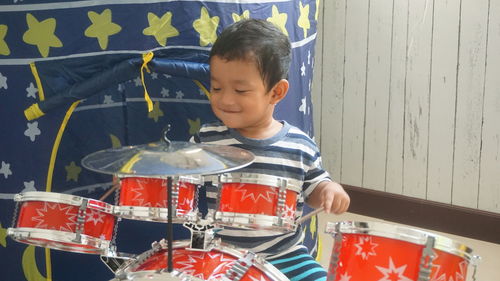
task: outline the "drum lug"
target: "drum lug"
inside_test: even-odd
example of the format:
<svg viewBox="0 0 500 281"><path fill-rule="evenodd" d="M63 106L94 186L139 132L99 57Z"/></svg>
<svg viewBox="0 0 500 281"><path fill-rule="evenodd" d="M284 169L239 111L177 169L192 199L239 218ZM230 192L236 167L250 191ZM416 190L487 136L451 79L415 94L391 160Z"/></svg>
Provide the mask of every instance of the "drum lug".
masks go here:
<svg viewBox="0 0 500 281"><path fill-rule="evenodd" d="M283 215L285 208L287 192L287 180L285 179L280 179L279 184L278 199L276 213L278 220L277 226L283 226L284 222L283 221Z"/></svg>
<svg viewBox="0 0 500 281"><path fill-rule="evenodd" d="M334 237L334 242L332 254L331 258L328 272L329 272L328 276L328 281L332 281L336 280L337 269L343 242L343 235L340 231L340 224L336 222L335 226Z"/></svg>
<svg viewBox="0 0 500 281"><path fill-rule="evenodd" d="M256 254L252 252L248 252L245 255L236 261L235 262L229 270L227 270L224 276L228 279L230 280L237 281L241 280L242 278L249 269L254 263L254 260L256 256Z"/></svg>
<svg viewBox="0 0 500 281"><path fill-rule="evenodd" d="M84 229L84 224L86 216L86 211L88 203L88 199L84 198L83 197L77 216L77 221L75 229L75 238L73 241L77 243L81 243L81 234L83 233Z"/></svg>
<svg viewBox="0 0 500 281"><path fill-rule="evenodd" d="M431 236L428 236L427 239L425 246L422 252L419 269L419 274L418 281L426 281L430 280L430 278L432 267L432 263L436 256L433 250L435 243L435 237Z"/></svg>

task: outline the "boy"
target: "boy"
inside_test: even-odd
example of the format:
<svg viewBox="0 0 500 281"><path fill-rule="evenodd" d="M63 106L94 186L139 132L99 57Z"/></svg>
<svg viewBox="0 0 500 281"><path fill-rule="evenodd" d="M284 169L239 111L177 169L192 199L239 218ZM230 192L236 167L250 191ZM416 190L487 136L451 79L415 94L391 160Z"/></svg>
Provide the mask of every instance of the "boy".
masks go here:
<svg viewBox="0 0 500 281"><path fill-rule="evenodd" d="M313 208L323 207L326 212L339 214L346 211L351 200L340 184L332 181L327 172L322 169L320 156L317 146L305 133L284 121L274 120L273 115L275 106L286 96L289 86L286 79L290 62L291 46L287 36L271 23L262 20L248 19L233 24L222 32L213 46L210 53L211 84L210 99L212 110L221 122L204 125L193 139L195 142L238 146L256 154L256 162L236 172L263 174L303 181L302 192L296 209L301 213L304 201ZM326 272L307 252L304 246L299 245L303 231L299 226L296 232L274 235L270 235L263 232L248 230L225 229L216 234L225 242L267 256L267 260L293 280L326 280ZM214 207L217 189L207 191L208 208Z"/></svg>

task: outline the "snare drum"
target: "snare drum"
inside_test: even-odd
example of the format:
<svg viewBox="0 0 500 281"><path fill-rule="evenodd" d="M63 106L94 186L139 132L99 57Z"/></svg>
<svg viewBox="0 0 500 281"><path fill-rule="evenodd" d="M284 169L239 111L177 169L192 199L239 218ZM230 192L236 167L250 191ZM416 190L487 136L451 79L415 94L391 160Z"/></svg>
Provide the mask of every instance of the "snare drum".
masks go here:
<svg viewBox="0 0 500 281"><path fill-rule="evenodd" d="M125 177L120 179L120 193L118 206L115 206L115 215L122 218L148 221L167 222L168 218L167 193L167 179L155 178L131 177ZM174 223L181 223L187 221L195 221L196 217L197 191L200 179L196 177L183 176L172 179L172 215Z"/></svg>
<svg viewBox="0 0 500 281"><path fill-rule="evenodd" d="M294 230L296 226L295 222L297 201L301 190L301 186L297 180L288 179L267 175L243 173L232 173L230 174L223 174L218 177L218 183L220 188L217 201L217 210L215 214L215 221L218 225L249 229L259 229L285 232Z"/></svg>
<svg viewBox="0 0 500 281"><path fill-rule="evenodd" d="M421 280L446 281L450 280L465 281L467 276L467 269L469 265L474 265L474 270L480 257L472 255L472 249L448 238L423 231L400 226L377 222L338 222L327 224L326 233L332 234L334 238L334 245L328 272L328 280L372 281L385 280L398 280L411 281Z"/></svg>
<svg viewBox="0 0 500 281"><path fill-rule="evenodd" d="M65 194L46 192L27 192L15 195L14 200L18 203L19 210L15 227L8 229L8 233L15 241L55 249L73 252L97 254L104 254L109 248L114 234L115 218L113 214L113 206L102 201Z"/></svg>
<svg viewBox="0 0 500 281"><path fill-rule="evenodd" d="M167 266L167 250L155 243L152 249L141 254L136 259L127 261L115 272L116 278L112 280L237 280L248 281L257 280L261 281L280 280L287 280L289 279L273 266L261 257L229 246L215 245L209 250L196 250L188 248L190 241L174 241L173 248L173 272L170 273L166 270Z"/></svg>

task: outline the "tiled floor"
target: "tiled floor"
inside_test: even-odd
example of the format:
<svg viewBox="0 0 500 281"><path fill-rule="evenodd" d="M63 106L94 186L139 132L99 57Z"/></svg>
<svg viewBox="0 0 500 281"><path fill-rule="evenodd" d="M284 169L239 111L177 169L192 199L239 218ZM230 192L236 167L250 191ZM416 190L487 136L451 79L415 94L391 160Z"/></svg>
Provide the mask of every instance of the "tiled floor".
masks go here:
<svg viewBox="0 0 500 281"><path fill-rule="evenodd" d="M473 253L482 257L477 268L475 279L477 281L500 281L500 244L497 244L485 242L439 232L426 230L427 231L444 236L453 240L461 243L473 249ZM322 237L322 256L321 263L326 269L328 266L332 249L333 239L330 235L324 234L327 222L350 221L370 222L371 221L383 221L379 219L348 213L341 215L326 214L322 213L319 217L319 232ZM473 281L472 272L474 271L472 266L469 267L466 281ZM438 280L441 281L462 281L453 279L454 280ZM394 224L393 222L384 221L385 223ZM349 280L352 281L364 281L362 280ZM407 227L416 229L415 227L407 226Z"/></svg>

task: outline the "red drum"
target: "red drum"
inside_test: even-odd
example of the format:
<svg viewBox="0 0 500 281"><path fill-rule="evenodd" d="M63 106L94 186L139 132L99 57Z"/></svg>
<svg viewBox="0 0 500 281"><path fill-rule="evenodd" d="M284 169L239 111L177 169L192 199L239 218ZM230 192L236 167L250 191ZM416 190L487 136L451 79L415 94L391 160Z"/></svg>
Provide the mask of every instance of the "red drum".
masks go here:
<svg viewBox="0 0 500 281"><path fill-rule="evenodd" d="M167 195L167 179L135 177L125 177L120 179L121 190L120 188L119 206L115 206L115 215L123 218L148 221L167 222L168 218ZM200 182L200 178L184 176L186 177L174 178L172 181L172 202L173 210L172 214L174 223L179 223L196 220L197 186Z"/></svg>
<svg viewBox="0 0 500 281"><path fill-rule="evenodd" d="M332 234L334 238L334 247L328 272L328 280L372 281L387 280L410 281L424 280L439 281L465 281L467 277L467 269L469 265L474 265L474 270L480 257L472 255L472 250L466 246L445 237L405 227L376 222L340 222L336 223L328 223L326 233Z"/></svg>
<svg viewBox="0 0 500 281"><path fill-rule="evenodd" d="M173 260L173 270L170 274L167 270L167 250L154 243L153 249L141 254L134 260L127 261L115 272L116 278L112 280L227 280L235 280L248 281L257 280L261 281L282 280L287 280L289 279L273 266L261 257L249 252L237 250L228 246L214 246L209 250L198 250L187 248L190 243L189 241L174 241L172 262Z"/></svg>
<svg viewBox="0 0 500 281"><path fill-rule="evenodd" d="M113 206L104 202L72 195L48 192L27 192L15 195L14 200L21 203L15 228L9 228L8 233L12 238L19 242L55 249L73 252L97 254L104 254L109 249L115 226L115 217L112 213Z"/></svg>
<svg viewBox="0 0 500 281"><path fill-rule="evenodd" d="M215 221L218 225L249 229L253 229L276 230L280 232L293 231L296 226L295 220L297 216L296 211L297 200L301 191L301 186L297 180L288 179L266 175L242 173L233 173L219 175L218 182L220 189L217 210L215 214Z"/></svg>

